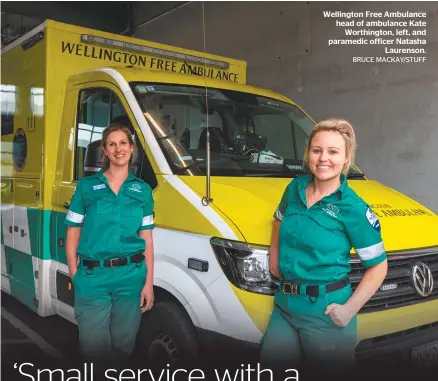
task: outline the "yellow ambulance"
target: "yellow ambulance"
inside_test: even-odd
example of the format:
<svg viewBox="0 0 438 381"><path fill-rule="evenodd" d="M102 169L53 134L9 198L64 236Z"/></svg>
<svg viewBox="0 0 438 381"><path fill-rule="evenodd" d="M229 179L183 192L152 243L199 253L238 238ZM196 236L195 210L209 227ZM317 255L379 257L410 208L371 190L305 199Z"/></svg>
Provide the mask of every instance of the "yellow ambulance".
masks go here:
<svg viewBox="0 0 438 381"><path fill-rule="evenodd" d="M246 62L55 22L47 21L3 49L1 59L1 171L1 288L41 316L57 314L74 323L73 303L74 291L69 278L65 250L66 228L64 220L77 180L100 169L99 145L103 129L113 121L128 124L134 136L138 152L132 170L153 187L155 203L155 284L156 306L143 316L144 323L139 334L139 348L151 359L162 355L169 362L197 356L211 341L228 351L243 347L243 354L258 346L270 317L277 284L268 271L268 250L273 214L287 184L303 171L303 149L314 122L299 106L284 96L246 84ZM358 358L394 356L422 365L437 359L438 346L438 216L423 206L396 191L368 178L355 166L348 175L350 186L370 204L380 219L385 244L389 257L389 272L382 287L360 312L357 353ZM353 252L351 279L355 287L365 272Z"/></svg>

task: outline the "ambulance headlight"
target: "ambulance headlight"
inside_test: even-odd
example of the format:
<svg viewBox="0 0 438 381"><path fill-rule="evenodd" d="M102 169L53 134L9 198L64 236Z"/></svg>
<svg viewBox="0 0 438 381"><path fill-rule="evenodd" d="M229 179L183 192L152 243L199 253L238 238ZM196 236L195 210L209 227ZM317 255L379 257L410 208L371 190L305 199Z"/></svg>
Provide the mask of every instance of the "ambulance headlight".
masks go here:
<svg viewBox="0 0 438 381"><path fill-rule="evenodd" d="M273 295L277 291L278 285L278 281L270 275L269 264L268 247L249 245L243 242L226 240L219 238L211 238L211 244L219 264L227 277L236 287L253 292L262 294Z"/></svg>

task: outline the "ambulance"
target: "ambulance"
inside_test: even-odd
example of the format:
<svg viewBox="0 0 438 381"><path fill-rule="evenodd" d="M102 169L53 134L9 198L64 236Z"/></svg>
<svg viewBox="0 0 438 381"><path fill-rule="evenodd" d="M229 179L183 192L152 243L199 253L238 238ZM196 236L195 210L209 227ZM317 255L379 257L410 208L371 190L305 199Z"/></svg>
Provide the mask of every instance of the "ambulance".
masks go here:
<svg viewBox="0 0 438 381"><path fill-rule="evenodd" d="M58 314L74 324L74 292L67 268L65 216L78 180L99 170L101 163L99 147L103 129L112 122L124 123L131 129L136 146L136 157L131 171L152 186L155 203L155 306L144 314L137 345L146 359L164 358L168 363L196 357L212 346L230 352L238 347L241 355L258 348L273 307L273 296L278 289L278 281L270 276L268 257L273 214L288 183L304 172L302 159L306 140L315 123L302 108L284 96L246 84L246 62L48 20L2 50L1 61L1 288L42 317ZM357 356L359 360L397 358L425 366L438 358L438 216L412 199L367 177L357 166L348 173L349 184L373 209L380 220L383 238L389 259L389 270L385 282L359 313ZM365 272L353 249L350 275L354 288Z"/></svg>

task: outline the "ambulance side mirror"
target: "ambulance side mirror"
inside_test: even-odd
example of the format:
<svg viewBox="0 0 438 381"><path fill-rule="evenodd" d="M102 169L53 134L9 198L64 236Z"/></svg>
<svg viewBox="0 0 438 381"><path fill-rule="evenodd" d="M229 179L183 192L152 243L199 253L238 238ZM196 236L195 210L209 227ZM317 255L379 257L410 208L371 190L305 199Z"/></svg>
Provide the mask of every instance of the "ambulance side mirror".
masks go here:
<svg viewBox="0 0 438 381"><path fill-rule="evenodd" d="M90 143L86 149L84 160L84 177L95 173L99 171L102 166L103 155L100 148L101 140L97 140Z"/></svg>

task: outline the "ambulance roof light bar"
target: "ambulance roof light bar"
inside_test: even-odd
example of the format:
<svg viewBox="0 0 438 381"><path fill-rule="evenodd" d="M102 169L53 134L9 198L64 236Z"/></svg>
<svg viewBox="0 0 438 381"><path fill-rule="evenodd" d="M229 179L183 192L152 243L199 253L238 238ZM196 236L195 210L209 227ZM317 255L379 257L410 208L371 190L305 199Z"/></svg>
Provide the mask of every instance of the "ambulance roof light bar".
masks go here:
<svg viewBox="0 0 438 381"><path fill-rule="evenodd" d="M223 69L229 69L229 63L222 61L215 60L166 50L155 48L145 46L101 37L96 36L87 34L81 34L81 41L85 43L92 43L125 49L136 51L142 53L148 53L160 56L186 61L190 61L199 64L207 64L207 65L219 67Z"/></svg>

